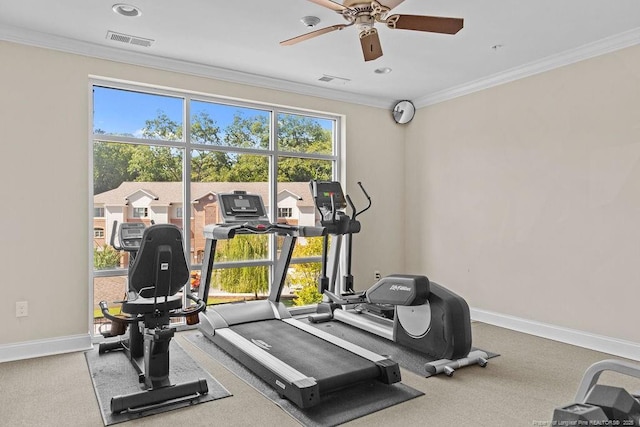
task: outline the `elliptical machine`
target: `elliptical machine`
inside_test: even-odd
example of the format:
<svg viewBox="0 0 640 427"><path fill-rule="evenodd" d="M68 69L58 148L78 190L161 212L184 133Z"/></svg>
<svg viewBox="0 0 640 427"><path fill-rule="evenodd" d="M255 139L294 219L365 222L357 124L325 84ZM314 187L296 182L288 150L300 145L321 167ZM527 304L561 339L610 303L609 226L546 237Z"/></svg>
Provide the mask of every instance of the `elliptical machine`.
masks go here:
<svg viewBox="0 0 640 427"><path fill-rule="evenodd" d="M371 199L361 183L357 183L368 201L368 205L358 212L349 195L345 195L338 181L310 181L311 192L320 215L320 222L331 236L331 243L329 247L328 235L324 237L321 274L318 285L320 291L323 295L323 301L318 305L317 313L308 316L312 323L324 322L335 319L423 353L438 360L425 364L425 370L432 375L444 372L447 376L452 376L455 369L476 363L483 367L487 365L488 354L478 350L471 352L471 326L469 309L465 300L446 288L429 280L426 276L395 274L383 277L364 292L354 293L351 267L353 234L360 232L361 224L356 218L371 207ZM346 238L345 275L338 281L342 239ZM351 217L347 213L347 202L351 210Z"/></svg>

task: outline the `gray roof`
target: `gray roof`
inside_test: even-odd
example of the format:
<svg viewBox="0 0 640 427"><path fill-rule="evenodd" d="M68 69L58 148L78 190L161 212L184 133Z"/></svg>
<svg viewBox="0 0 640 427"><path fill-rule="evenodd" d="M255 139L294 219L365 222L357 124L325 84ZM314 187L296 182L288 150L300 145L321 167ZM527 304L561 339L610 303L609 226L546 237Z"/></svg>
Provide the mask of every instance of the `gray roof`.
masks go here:
<svg viewBox="0 0 640 427"><path fill-rule="evenodd" d="M140 190L155 198L151 205L167 206L174 204L182 204L183 200L182 193L182 182L123 182L118 188L94 195L94 204L108 206L123 206L128 204L128 198ZM191 201L196 201L212 193L226 193L240 190L255 194L260 194L267 205L268 199L268 183L264 182L191 182ZM308 182L280 182L278 186L278 192L288 191L301 199L297 201L299 207L313 207L314 205Z"/></svg>

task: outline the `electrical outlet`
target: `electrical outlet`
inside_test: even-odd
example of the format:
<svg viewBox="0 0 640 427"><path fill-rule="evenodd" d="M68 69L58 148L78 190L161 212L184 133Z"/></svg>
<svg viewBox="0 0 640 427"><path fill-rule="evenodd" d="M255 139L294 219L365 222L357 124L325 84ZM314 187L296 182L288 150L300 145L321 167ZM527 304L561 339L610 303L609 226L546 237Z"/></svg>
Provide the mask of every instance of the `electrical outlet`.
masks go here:
<svg viewBox="0 0 640 427"><path fill-rule="evenodd" d="M28 302L26 301L19 301L17 302L16 303L16 317L24 317L28 316Z"/></svg>
<svg viewBox="0 0 640 427"><path fill-rule="evenodd" d="M381 274L379 270L375 270L374 273L374 280L379 281L381 278Z"/></svg>

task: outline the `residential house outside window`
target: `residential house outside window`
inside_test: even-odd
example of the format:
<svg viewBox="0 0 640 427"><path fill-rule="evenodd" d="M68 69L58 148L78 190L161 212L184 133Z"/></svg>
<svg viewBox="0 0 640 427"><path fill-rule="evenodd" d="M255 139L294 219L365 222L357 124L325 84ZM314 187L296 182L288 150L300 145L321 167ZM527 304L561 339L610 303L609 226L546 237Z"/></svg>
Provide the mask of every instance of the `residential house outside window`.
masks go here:
<svg viewBox="0 0 640 427"><path fill-rule="evenodd" d="M126 288L128 254L117 250L109 244L112 234L118 247L117 228L121 222L173 223L182 229L192 275L191 289L197 291L204 248L203 226L221 221L217 205L217 194L239 190L261 195L273 220L285 213L288 222L303 225L315 225L316 212L308 184L311 179L327 180L339 178L339 139L341 121L339 116L226 99L211 96L96 79L92 83L93 130L91 137L93 192L91 205L96 207L90 228L103 228L103 239L94 239L92 279L93 284L94 316L99 323L101 315L97 305L100 300L112 301L121 300ZM251 236L246 235L218 244L209 302L219 302L240 293L243 298L268 295L269 279L279 247L279 239L267 235ZM289 279L292 289L316 285L315 278L320 271L321 238L300 238L297 243ZM249 274L233 274L237 269L245 269Z"/></svg>

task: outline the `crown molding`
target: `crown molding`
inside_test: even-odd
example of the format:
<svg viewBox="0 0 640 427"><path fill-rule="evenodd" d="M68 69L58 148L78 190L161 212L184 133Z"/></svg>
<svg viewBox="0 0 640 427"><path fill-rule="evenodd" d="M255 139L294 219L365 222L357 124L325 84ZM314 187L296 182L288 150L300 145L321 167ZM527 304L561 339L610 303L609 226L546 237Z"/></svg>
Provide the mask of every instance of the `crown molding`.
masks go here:
<svg viewBox="0 0 640 427"><path fill-rule="evenodd" d="M368 106L389 109L394 100L319 87L235 70L157 56L141 52L125 50L91 43L0 24L0 39L12 42L124 63L240 84ZM412 101L417 109L432 105L561 67L628 47L640 44L640 28L629 31L523 65L470 82L419 97Z"/></svg>
<svg viewBox="0 0 640 427"><path fill-rule="evenodd" d="M384 98L351 93L347 91L330 89L229 69L199 63L173 59L130 50L126 50L53 35L0 24L0 40L49 49L112 61L201 77L210 78L223 81L291 93L386 109L392 104L393 100Z"/></svg>
<svg viewBox="0 0 640 427"><path fill-rule="evenodd" d="M566 51L554 55L480 79L420 97L413 102L418 109L483 90L506 83L521 79L605 54L636 45L640 43L640 28L632 30Z"/></svg>

